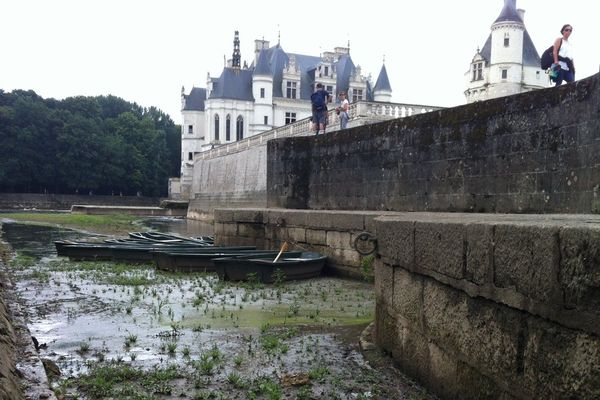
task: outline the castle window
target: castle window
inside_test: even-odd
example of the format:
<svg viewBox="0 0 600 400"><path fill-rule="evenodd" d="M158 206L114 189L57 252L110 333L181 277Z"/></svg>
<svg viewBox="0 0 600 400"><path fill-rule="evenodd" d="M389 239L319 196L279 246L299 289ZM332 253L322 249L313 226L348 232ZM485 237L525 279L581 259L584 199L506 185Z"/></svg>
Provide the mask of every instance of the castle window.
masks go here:
<svg viewBox="0 0 600 400"><path fill-rule="evenodd" d="M501 78L503 79L507 79L508 77L508 70L506 69L502 69L501 72Z"/></svg>
<svg viewBox="0 0 600 400"><path fill-rule="evenodd" d="M472 78L473 81L478 80L482 80L483 78L483 62L473 63Z"/></svg>
<svg viewBox="0 0 600 400"><path fill-rule="evenodd" d="M214 138L215 140L219 140L219 118L218 114L215 114L214 121Z"/></svg>
<svg viewBox="0 0 600 400"><path fill-rule="evenodd" d="M361 89L353 89L352 92L352 102L363 100L363 90Z"/></svg>
<svg viewBox="0 0 600 400"><path fill-rule="evenodd" d="M335 97L334 94L333 90L333 86L329 85L328 84L325 88L328 93L333 97ZM330 102L333 100L331 99L328 101Z"/></svg>
<svg viewBox="0 0 600 400"><path fill-rule="evenodd" d="M225 140L228 141L232 140L231 139L231 116L228 114L226 118L226 133L225 131L226 136Z"/></svg>
<svg viewBox="0 0 600 400"><path fill-rule="evenodd" d="M510 41L509 35L510 34L506 33L504 39L504 47L509 47Z"/></svg>
<svg viewBox="0 0 600 400"><path fill-rule="evenodd" d="M329 76L329 68L330 67L326 66L324 68L324 76Z"/></svg>
<svg viewBox="0 0 600 400"><path fill-rule="evenodd" d="M188 125L188 134L193 134L193 125Z"/></svg>
<svg viewBox="0 0 600 400"><path fill-rule="evenodd" d="M265 88L260 88L260 98L265 98Z"/></svg>
<svg viewBox="0 0 600 400"><path fill-rule="evenodd" d="M291 81L287 81L286 86L286 97L294 99L298 97L296 95L297 93L297 82Z"/></svg>
<svg viewBox="0 0 600 400"><path fill-rule="evenodd" d="M285 125L290 124L296 122L296 113L290 112L286 112L285 115Z"/></svg>
<svg viewBox="0 0 600 400"><path fill-rule="evenodd" d="M194 153L190 152L188 154L188 161L192 161L193 159L193 154Z"/></svg>
<svg viewBox="0 0 600 400"><path fill-rule="evenodd" d="M244 138L243 133L244 126L243 122L243 118L240 114L240 116L238 116L236 123L236 140L240 140Z"/></svg>
<svg viewBox="0 0 600 400"><path fill-rule="evenodd" d="M264 125L268 125L268 116L264 116Z"/></svg>

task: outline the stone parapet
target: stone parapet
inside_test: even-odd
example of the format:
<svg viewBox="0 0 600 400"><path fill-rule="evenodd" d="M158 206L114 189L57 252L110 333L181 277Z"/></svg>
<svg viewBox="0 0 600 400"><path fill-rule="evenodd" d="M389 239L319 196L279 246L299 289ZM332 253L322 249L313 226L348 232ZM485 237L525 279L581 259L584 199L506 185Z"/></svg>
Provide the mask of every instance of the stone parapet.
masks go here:
<svg viewBox="0 0 600 400"><path fill-rule="evenodd" d="M600 75L596 74L573 84L525 93L353 128L316 137L278 138L267 142L267 206L300 209L410 211L519 213L600 213Z"/></svg>
<svg viewBox="0 0 600 400"><path fill-rule="evenodd" d="M519 215L420 213L402 213L375 218L379 250L375 273L377 314L376 333L378 344L389 351L401 367L445 398L509 399L556 398L597 399L600 395L600 280L600 216L580 215Z"/></svg>

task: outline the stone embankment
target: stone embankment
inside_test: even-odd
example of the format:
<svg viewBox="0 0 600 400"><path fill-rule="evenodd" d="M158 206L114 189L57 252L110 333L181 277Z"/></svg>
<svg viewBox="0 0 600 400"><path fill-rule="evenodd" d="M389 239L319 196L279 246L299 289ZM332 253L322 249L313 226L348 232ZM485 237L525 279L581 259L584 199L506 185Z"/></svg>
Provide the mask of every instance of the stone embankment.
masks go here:
<svg viewBox="0 0 600 400"><path fill-rule="evenodd" d="M21 193L0 193L0 210L9 210L14 209L19 210L26 209L49 210L70 210L73 204L86 205L95 205L141 207L149 207L156 206L160 203L161 199L157 197L119 196L83 195L51 194Z"/></svg>
<svg viewBox="0 0 600 400"><path fill-rule="evenodd" d="M11 256L10 248L0 240L0 400L14 400L37 399L56 400L56 396L50 388L46 372L43 365L26 324L26 313L15 297L6 269L6 264Z"/></svg>
<svg viewBox="0 0 600 400"><path fill-rule="evenodd" d="M4 276L4 263L9 253L0 241L0 399L5 400L17 400L24 399L20 386L19 379L19 373L16 367L16 337L11 318L5 303L5 297L8 287L6 276Z"/></svg>

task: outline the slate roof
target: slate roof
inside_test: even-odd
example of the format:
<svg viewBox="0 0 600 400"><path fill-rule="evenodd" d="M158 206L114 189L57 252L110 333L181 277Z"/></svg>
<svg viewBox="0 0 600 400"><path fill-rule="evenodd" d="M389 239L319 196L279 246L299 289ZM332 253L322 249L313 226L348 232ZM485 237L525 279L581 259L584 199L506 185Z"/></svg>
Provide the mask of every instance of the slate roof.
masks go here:
<svg viewBox="0 0 600 400"><path fill-rule="evenodd" d="M252 90L252 70L247 69L233 68L226 67L219 78L213 81L213 89L209 97L211 99L216 98L254 101Z"/></svg>
<svg viewBox="0 0 600 400"><path fill-rule="evenodd" d="M206 88L201 88L193 87L189 95L184 95L185 103L183 110L203 111L205 110Z"/></svg>
<svg viewBox="0 0 600 400"><path fill-rule="evenodd" d="M392 91L391 87L385 66L385 64L383 64L379 75L374 88L373 91L377 91L381 90L388 91Z"/></svg>
<svg viewBox="0 0 600 400"><path fill-rule="evenodd" d="M523 38L523 66L535 66L539 67L540 63L540 57L526 28L525 27ZM519 15L516 8L516 0L505 0L505 4L499 16L494 23L501 22L518 22L523 23L523 21ZM487 39L480 53L489 65L491 56L491 33Z"/></svg>
<svg viewBox="0 0 600 400"><path fill-rule="evenodd" d="M267 52L262 50L261 50L258 58L256 67L254 69L254 74L257 75L261 75L272 76L273 74L270 68L270 64L267 56Z"/></svg>
<svg viewBox="0 0 600 400"><path fill-rule="evenodd" d="M252 82L252 74L273 76L273 97L284 97L283 86L283 71L293 56L300 73L300 90L299 97L303 100L309 100L313 90L317 68L323 61L321 57L290 53L286 53L279 44L270 48L261 50L255 67L248 69L224 68L220 77L213 80L213 90L208 98L223 98L253 101ZM338 92L342 90L348 91L350 78L357 70L349 55L341 55L338 61L332 63L337 72L336 88ZM372 100L372 90L368 84L366 96L367 100Z"/></svg>
<svg viewBox="0 0 600 400"><path fill-rule="evenodd" d="M524 23L520 16L517 10L516 5L516 0L505 0L503 9L498 17L494 23L507 21L514 22L519 22Z"/></svg>

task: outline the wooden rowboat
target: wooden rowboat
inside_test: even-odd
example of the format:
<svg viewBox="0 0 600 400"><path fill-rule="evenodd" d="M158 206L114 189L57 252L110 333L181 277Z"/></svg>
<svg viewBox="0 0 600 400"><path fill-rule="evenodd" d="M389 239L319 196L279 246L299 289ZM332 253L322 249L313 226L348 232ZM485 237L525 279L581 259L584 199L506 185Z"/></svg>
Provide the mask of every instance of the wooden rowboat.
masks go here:
<svg viewBox="0 0 600 400"><path fill-rule="evenodd" d="M278 281L286 281L312 278L321 275L327 257L319 253L313 252L284 252L278 260L274 261L275 257L269 256L239 256L219 258L213 260L217 274L222 279L235 281L239 281L256 279L261 282L266 283L270 283Z"/></svg>

